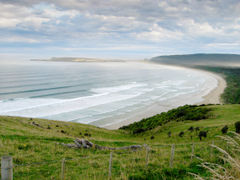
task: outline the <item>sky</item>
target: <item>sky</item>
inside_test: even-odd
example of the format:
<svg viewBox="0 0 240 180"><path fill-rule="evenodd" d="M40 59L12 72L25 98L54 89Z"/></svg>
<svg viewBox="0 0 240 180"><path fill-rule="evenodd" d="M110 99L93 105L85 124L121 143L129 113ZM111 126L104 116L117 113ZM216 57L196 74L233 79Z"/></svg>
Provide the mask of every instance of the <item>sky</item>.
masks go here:
<svg viewBox="0 0 240 180"><path fill-rule="evenodd" d="M89 57L106 58L129 59L140 59L149 58L160 55L184 54L195 53L240 53L240 0L47 0L0 0L0 59L9 58L39 58L62 57Z"/></svg>

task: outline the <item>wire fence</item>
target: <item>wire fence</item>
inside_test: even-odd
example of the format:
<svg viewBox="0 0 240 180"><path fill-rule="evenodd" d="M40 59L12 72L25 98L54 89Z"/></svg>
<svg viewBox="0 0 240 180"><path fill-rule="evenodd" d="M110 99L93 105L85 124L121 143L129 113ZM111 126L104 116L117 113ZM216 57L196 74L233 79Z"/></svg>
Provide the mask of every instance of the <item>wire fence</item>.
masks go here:
<svg viewBox="0 0 240 180"><path fill-rule="evenodd" d="M1 159L1 180L12 180L14 176L18 179L35 179L36 175L41 176L39 179L58 179L62 180L67 179L118 179L125 179L136 167L147 168L149 164L158 166L160 168L166 167L171 168L178 164L190 164L196 157L201 159L201 155L213 157L213 150L209 145L217 142L200 142L198 143L174 144L157 144L149 146L144 146L144 148L135 151L127 150L112 150L107 154L92 154L87 156L75 157L62 157L61 159L35 162L29 163L13 163L14 159L12 156L3 156ZM75 178L69 178L71 177L77 177Z"/></svg>

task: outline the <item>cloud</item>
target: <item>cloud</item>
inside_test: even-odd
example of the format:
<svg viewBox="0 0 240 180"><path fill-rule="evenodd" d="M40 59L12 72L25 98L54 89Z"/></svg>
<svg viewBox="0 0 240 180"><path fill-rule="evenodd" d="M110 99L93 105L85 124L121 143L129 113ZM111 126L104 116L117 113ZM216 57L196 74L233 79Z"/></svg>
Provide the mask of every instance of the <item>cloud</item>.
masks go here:
<svg viewBox="0 0 240 180"><path fill-rule="evenodd" d="M59 48L69 53L75 49L82 49L86 48L98 52L97 48L108 54L107 49L100 47L115 47L114 50L129 53L124 47L139 47L133 49L133 51L146 52L146 54L156 54L158 51L164 54L164 49L166 53L176 52L183 53L205 51L208 46L213 52L222 51L225 47L230 52L230 44L239 44L240 40L240 1L236 0L176 0L130 0L126 1L118 0L71 0L67 1L63 0L20 0L0 0L0 33L5 35L0 41L0 45L10 48L21 49L24 45L31 44L38 44L38 48L53 49ZM15 42L23 44L18 46L10 44ZM154 52L149 50L154 48Z"/></svg>
<svg viewBox="0 0 240 180"><path fill-rule="evenodd" d="M66 16L71 19L78 14L77 11L72 10L66 11L61 11L57 9L54 5L46 5L42 4L34 5L34 6L30 8L13 4L8 4L0 3L0 13L1 11L0 20L0 28L31 28L37 29L42 27L44 24L52 21L57 22L58 19Z"/></svg>
<svg viewBox="0 0 240 180"><path fill-rule="evenodd" d="M148 30L148 31L137 33L136 34L136 38L141 39L146 41L147 40L156 42L160 42L174 40L174 41L179 40L183 38L183 33L176 30L177 31L173 31L166 29L165 29L161 27L157 24L153 24Z"/></svg>

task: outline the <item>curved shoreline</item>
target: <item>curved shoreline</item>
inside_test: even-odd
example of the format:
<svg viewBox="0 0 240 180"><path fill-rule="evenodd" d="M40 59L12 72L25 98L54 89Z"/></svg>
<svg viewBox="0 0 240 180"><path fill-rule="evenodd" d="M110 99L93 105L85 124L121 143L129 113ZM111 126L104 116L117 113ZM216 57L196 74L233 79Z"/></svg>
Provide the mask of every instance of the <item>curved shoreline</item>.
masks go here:
<svg viewBox="0 0 240 180"><path fill-rule="evenodd" d="M203 98L204 100L199 103L197 103L197 105L202 104L223 104L221 97L221 95L222 95L224 91L227 86L227 84L225 80L221 75L207 71L201 70L202 71L209 74L215 78L216 80L217 78L218 83L217 87L208 93L207 95L203 96Z"/></svg>
<svg viewBox="0 0 240 180"><path fill-rule="evenodd" d="M217 80L217 86L210 91L206 95L200 94L199 95L200 100L196 98L196 102L192 101L193 96L195 99L195 96L189 95L181 97L178 97L178 99L173 99L161 102L156 102L149 106L135 111L130 113L129 112L129 116L123 115L116 118L122 120L120 121L110 125L106 125L100 126L107 129L117 129L125 125L127 125L141 120L148 117L153 116L162 112L165 112L171 109L187 104L194 104L198 105L203 104L222 104L221 101L221 95L226 87L226 82L223 77L218 74L203 70L198 69L179 66L164 65L164 66L180 68L186 69L190 69L196 71L207 74ZM163 64L158 64L161 65Z"/></svg>

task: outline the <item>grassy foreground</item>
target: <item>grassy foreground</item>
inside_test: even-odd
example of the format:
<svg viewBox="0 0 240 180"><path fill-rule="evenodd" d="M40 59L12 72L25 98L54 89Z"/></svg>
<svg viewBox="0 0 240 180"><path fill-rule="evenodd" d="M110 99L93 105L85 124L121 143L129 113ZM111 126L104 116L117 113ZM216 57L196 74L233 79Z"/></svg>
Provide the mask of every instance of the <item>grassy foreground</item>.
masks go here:
<svg viewBox="0 0 240 180"><path fill-rule="evenodd" d="M193 179L189 172L200 174L204 177L211 175L202 168L198 166L199 162L198 157L191 160L192 148L192 143L195 143L194 155L207 161L214 162L219 161L216 152L211 149L208 144L215 140L215 144L220 143L216 140L216 136L221 135L221 128L228 124L229 130L234 130L234 123L240 120L240 105L213 105L211 106L200 107L210 109L208 119L196 120L170 121L145 132L138 134L133 134L126 130L108 130L99 128L92 126L75 123L13 117L0 117L0 156L7 155L13 156L14 165L14 179L60 179L62 158L66 158L65 171L65 179L108 179L109 150L81 149L71 149L63 146L57 143L72 143L75 138L85 138L97 144L112 147L118 147L139 144L148 144L151 148L147 158L145 149L134 152L129 150L117 150L113 151L112 179ZM201 132L201 130L208 131L207 137L200 141L197 132L187 130L191 127L199 127ZM171 152L171 144L176 144L173 164L173 168L169 167L169 163ZM184 132L182 137L178 136L180 132ZM169 131L171 131L171 137L169 137ZM37 126L32 124L39 124Z"/></svg>

